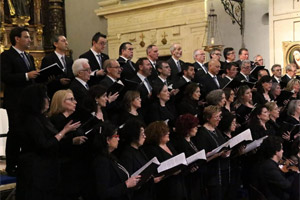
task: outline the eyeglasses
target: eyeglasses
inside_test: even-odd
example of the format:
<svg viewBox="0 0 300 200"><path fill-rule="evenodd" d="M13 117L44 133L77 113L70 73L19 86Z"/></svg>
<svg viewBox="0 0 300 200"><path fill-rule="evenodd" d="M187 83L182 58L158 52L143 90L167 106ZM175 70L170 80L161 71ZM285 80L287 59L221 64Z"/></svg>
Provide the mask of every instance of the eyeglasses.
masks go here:
<svg viewBox="0 0 300 200"><path fill-rule="evenodd" d="M122 69L124 69L122 67L118 66L114 67L109 67L109 68Z"/></svg>
<svg viewBox="0 0 300 200"><path fill-rule="evenodd" d="M99 42L100 45L106 45L108 43L104 42Z"/></svg>
<svg viewBox="0 0 300 200"><path fill-rule="evenodd" d="M221 56L221 54L219 53L213 53L216 54L214 55Z"/></svg>
<svg viewBox="0 0 300 200"><path fill-rule="evenodd" d="M90 67L89 69L80 70L80 71L91 72L91 71Z"/></svg>
<svg viewBox="0 0 300 200"><path fill-rule="evenodd" d="M73 97L69 98L66 98L65 101L69 100L70 101L75 102L77 100Z"/></svg>
<svg viewBox="0 0 300 200"><path fill-rule="evenodd" d="M212 117L217 120L220 119L221 120L222 119L222 115L219 115Z"/></svg>
<svg viewBox="0 0 300 200"><path fill-rule="evenodd" d="M110 137L114 138L119 138L119 135L117 134L115 134Z"/></svg>

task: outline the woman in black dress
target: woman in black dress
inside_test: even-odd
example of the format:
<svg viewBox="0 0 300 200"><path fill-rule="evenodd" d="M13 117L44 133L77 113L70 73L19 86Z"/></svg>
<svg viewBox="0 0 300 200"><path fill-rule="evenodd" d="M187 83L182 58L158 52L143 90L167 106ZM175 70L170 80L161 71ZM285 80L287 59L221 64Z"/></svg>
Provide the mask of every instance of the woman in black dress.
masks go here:
<svg viewBox="0 0 300 200"><path fill-rule="evenodd" d="M96 199L107 200L127 200L131 199L131 191L130 189L135 187L140 179L140 176L129 177L130 175L126 168L119 163L112 153L118 147L119 137L117 130L115 126L107 122L102 124L101 132L95 136L94 144L94 148L95 158L93 161L92 169L94 176L95 184L93 184L94 190L96 194Z"/></svg>
<svg viewBox="0 0 300 200"><path fill-rule="evenodd" d="M77 130L69 133L60 141L60 149L61 171L61 179L59 188L60 194L64 200L77 198L80 196L87 196L84 194L87 190L85 187L89 181L87 173L88 172L87 168L89 161L87 158L90 153L88 151L85 142L89 140L84 134ZM50 108L48 115L51 121L57 130L61 129L71 120L76 121L77 119L73 114L75 111L77 102L76 101L71 90L60 90L54 93L51 103ZM80 171L82 172L76 176L73 175Z"/></svg>
<svg viewBox="0 0 300 200"><path fill-rule="evenodd" d="M146 136L146 143L143 148L146 154L150 158L157 157L160 163L173 157L177 155L177 153L169 141L169 129L167 125L162 121L156 121L147 126L145 130ZM186 200L187 198L183 175L178 170L177 172L163 179L159 183L155 184L157 193L157 199L160 200L172 199L173 200Z"/></svg>
<svg viewBox="0 0 300 200"><path fill-rule="evenodd" d="M49 107L49 99L46 93L46 88L42 85L37 84L35 85L31 85L24 89L21 95L22 98L20 102L20 117L23 129L19 136L19 139L21 147L21 152L19 158L16 195L17 199L26 200L53 200L57 199L57 192L60 175L59 144L59 142L68 132L76 130L80 126L80 122L74 123L70 122L65 125L61 131L57 131L53 125L45 115L45 113Z"/></svg>
<svg viewBox="0 0 300 200"><path fill-rule="evenodd" d="M88 120L93 116L94 116L99 120L103 122L104 121L108 120L108 117L105 109L107 104L108 99L107 94L107 90L104 86L98 85L93 85L89 90L88 95L84 102L84 107L86 111L87 116L86 120Z"/></svg>
<svg viewBox="0 0 300 200"><path fill-rule="evenodd" d="M200 95L201 97L200 89L199 85L195 83L189 83L185 88L183 94L184 95L182 99L179 103L180 104L176 104L177 107L176 108L179 116L180 115L186 114L188 113L198 117L200 124L203 124L202 114L203 108L203 102L200 101Z"/></svg>
<svg viewBox="0 0 300 200"><path fill-rule="evenodd" d="M143 145L146 138L144 131L144 124L140 121L136 119L131 119L126 122L124 126L120 132L120 138L124 144L121 150L120 161L123 166L127 169L130 175L134 174L138 170L149 161L146 155L140 147ZM145 200L150 200L155 199L155 195L153 178L146 183L141 186L138 190L133 190L132 200L138 200L142 199Z"/></svg>
<svg viewBox="0 0 300 200"><path fill-rule="evenodd" d="M264 76L257 82L256 86L257 88L257 92L254 93L253 98L253 102L258 104L263 105L266 103L271 101L275 99L274 98L270 91L271 91L272 83L272 78L269 76Z"/></svg>
<svg viewBox="0 0 300 200"><path fill-rule="evenodd" d="M199 150L193 142L191 138L196 136L198 130L198 126L199 120L194 116L190 114L185 114L180 116L179 116L176 122L176 128L174 140L172 140L172 145L173 143L177 152L180 153L184 152L187 157L191 156L199 151ZM198 161L187 168L184 173L185 177L185 181L188 197L188 199L193 200L205 199L205 195L203 179L203 171L201 167L206 160Z"/></svg>
<svg viewBox="0 0 300 200"><path fill-rule="evenodd" d="M245 126L250 116L250 114L254 106L252 102L252 92L250 88L246 85L241 85L243 86L240 86L237 92L237 98L235 102L234 101L234 106L236 110L237 122L242 126L241 129L241 130L245 129Z"/></svg>
<svg viewBox="0 0 300 200"><path fill-rule="evenodd" d="M140 112L141 104L142 101L139 92L134 90L130 90L126 92L123 98L123 104L124 108L122 112L121 113L119 120L118 125L120 125L124 124L127 120L132 119L137 119L143 122L144 122L144 119Z"/></svg>
<svg viewBox="0 0 300 200"><path fill-rule="evenodd" d="M208 199L212 199L217 200L224 199L228 189L229 178L228 176L230 168L230 164L228 159L227 159L230 155L230 151L222 151L210 157L207 156L207 160L209 161L206 166L205 180L205 184L208 192ZM226 142L225 138L222 134L217 128L222 117L220 107L211 105L205 108L203 113L203 117L205 120L205 124L203 125L194 139L195 144L198 149L205 149L205 152L208 153L219 146Z"/></svg>
<svg viewBox="0 0 300 200"><path fill-rule="evenodd" d="M159 121L165 121L170 123L171 124L175 124L172 122L174 119L174 113L173 113L171 108L169 107L172 107L172 103L169 103L170 97L170 93L168 90L167 86L164 84L155 84L153 85L152 96L153 102L151 106L150 107L149 118L148 122Z"/></svg>

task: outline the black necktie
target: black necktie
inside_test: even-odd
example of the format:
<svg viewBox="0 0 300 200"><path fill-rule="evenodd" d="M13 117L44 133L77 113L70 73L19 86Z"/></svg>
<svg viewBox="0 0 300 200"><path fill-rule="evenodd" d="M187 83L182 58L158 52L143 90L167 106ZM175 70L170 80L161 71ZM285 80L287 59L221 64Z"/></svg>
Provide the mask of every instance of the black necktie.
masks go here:
<svg viewBox="0 0 300 200"><path fill-rule="evenodd" d="M28 70L30 70L30 64L25 54L24 53L20 53L21 56L25 63Z"/></svg>

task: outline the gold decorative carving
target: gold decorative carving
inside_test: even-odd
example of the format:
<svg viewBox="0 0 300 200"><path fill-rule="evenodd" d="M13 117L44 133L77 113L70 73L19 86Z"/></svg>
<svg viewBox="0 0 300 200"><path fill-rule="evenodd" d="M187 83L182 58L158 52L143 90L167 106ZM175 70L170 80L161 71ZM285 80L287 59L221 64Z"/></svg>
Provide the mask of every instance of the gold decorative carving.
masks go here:
<svg viewBox="0 0 300 200"><path fill-rule="evenodd" d="M141 48L142 47L146 46L145 45L144 39L145 37L143 33L140 35L140 37L142 40L140 43Z"/></svg>
<svg viewBox="0 0 300 200"><path fill-rule="evenodd" d="M286 41L282 42L283 49L284 63L284 69L288 64L295 63L297 67L297 75L299 75L300 73L300 41L293 41L295 42L289 41Z"/></svg>
<svg viewBox="0 0 300 200"><path fill-rule="evenodd" d="M189 62L193 62L192 54L194 49L200 48L202 43L200 42L194 42L194 38L198 37L197 41L203 40L207 18L206 5L207 0L163 0L155 1L151 0L131 1L125 1L108 0L99 2L100 7L95 11L98 16L107 18L108 28L108 39L109 53L110 57L118 57L118 49L121 43L128 41L132 43L135 49L133 60L134 61L141 57L146 57L144 47L150 44L154 44L158 46L160 56L170 56L169 45L173 42L180 42L182 46L183 52L182 60ZM138 38L141 34L145 35L142 41Z"/></svg>
<svg viewBox="0 0 300 200"><path fill-rule="evenodd" d="M163 39L161 41L163 45L167 44L167 39L166 38L168 35L164 32L163 36L162 34Z"/></svg>

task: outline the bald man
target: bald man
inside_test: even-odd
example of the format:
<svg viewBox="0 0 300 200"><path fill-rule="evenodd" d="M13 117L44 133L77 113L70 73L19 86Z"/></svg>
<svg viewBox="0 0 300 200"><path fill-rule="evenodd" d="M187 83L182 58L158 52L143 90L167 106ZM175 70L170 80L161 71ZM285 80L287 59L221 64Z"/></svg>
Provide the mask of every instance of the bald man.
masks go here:
<svg viewBox="0 0 300 200"><path fill-rule="evenodd" d="M201 93L204 98L205 98L206 94L213 90L220 89L220 81L221 81L220 77L217 76L219 72L221 67L221 63L217 60L215 59L211 59L208 63L208 73L201 78L200 81Z"/></svg>

